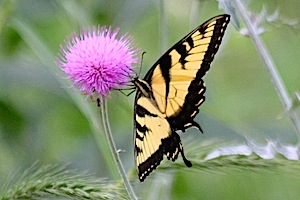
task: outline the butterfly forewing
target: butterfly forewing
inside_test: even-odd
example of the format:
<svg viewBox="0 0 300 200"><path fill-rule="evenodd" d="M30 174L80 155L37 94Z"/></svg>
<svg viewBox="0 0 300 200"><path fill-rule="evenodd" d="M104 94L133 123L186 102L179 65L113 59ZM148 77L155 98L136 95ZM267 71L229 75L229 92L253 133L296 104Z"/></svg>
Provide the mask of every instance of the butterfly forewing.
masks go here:
<svg viewBox="0 0 300 200"><path fill-rule="evenodd" d="M203 83L202 78L208 70L221 42L225 29L229 21L229 16L224 15L213 18L197 28L176 44L159 60L145 80L150 83L155 100L160 111L173 121L175 117L179 116L183 119L188 119L188 121L182 121L180 126L176 128L183 131L191 121L191 115L198 111L198 106L205 100L204 95L205 87ZM194 86L198 89L200 85L203 87L199 90L194 90L193 98L198 100L189 102L186 97L188 93L192 95L189 91L190 87ZM194 104L194 109L190 109L190 104ZM188 107L184 104L189 104L189 107Z"/></svg>
<svg viewBox="0 0 300 200"><path fill-rule="evenodd" d="M135 110L135 147L136 162L140 179L142 182L149 173L155 169L163 158L163 154L167 155L167 159L175 160L180 152L187 166L191 166L191 163L184 157L182 144L179 137L175 131L179 130L184 131L189 127L196 126L201 130L199 124L194 121L194 118L199 111L199 107L205 100L204 94L206 89L202 78L210 68L210 64L219 48L221 41L230 18L229 15L220 15L209 20L195 29L166 52L153 66L146 75L144 80L135 80L137 88L137 92ZM137 81L143 83L138 85ZM142 87L147 84L147 88Z"/></svg>

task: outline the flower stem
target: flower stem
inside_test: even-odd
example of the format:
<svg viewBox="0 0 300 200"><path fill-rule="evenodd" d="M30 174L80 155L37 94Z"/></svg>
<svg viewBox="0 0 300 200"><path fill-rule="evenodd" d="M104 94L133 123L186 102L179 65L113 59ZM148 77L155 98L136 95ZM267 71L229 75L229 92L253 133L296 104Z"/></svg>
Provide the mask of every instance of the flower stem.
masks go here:
<svg viewBox="0 0 300 200"><path fill-rule="evenodd" d="M112 156L117 167L120 175L124 182L125 187L129 197L132 199L136 200L137 198L133 189L128 179L123 166L120 158L115 144L113 138L112 134L108 117L107 102L106 98L100 97L100 101L102 102L100 108L102 117L102 121L104 129L105 134L109 145Z"/></svg>
<svg viewBox="0 0 300 200"><path fill-rule="evenodd" d="M164 53L167 49L168 39L168 30L167 23L166 8L166 4L165 0L159 0L159 17L160 21L159 22L160 30L159 34L160 33L159 37L160 39L159 41L160 53Z"/></svg>
<svg viewBox="0 0 300 200"><path fill-rule="evenodd" d="M298 134L298 137L300 141L300 121L296 111L292 108L293 101L292 100L289 96L287 90L281 77L266 47L263 42L255 31L255 29L248 15L248 12L243 4L240 0L235 0L236 7L239 11L241 16L247 27L249 32L249 34L256 48L265 64L265 65L277 92L278 95L284 107L284 108L295 127Z"/></svg>

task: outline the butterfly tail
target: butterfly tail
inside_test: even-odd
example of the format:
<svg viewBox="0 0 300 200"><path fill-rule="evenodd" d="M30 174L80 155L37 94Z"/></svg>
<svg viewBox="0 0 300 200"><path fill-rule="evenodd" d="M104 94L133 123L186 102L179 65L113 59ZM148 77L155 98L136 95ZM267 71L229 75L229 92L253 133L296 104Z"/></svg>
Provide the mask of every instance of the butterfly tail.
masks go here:
<svg viewBox="0 0 300 200"><path fill-rule="evenodd" d="M181 143L180 144L181 151L180 151L184 162L187 167L192 167L192 163L185 157L183 147Z"/></svg>
<svg viewBox="0 0 300 200"><path fill-rule="evenodd" d="M191 167L192 165L192 163L185 157L183 147L179 136L176 132L172 132L172 135L169 137L162 140L163 146L163 152L167 157L170 160L175 161L178 157L179 153L181 153L182 157L184 162L187 167Z"/></svg>

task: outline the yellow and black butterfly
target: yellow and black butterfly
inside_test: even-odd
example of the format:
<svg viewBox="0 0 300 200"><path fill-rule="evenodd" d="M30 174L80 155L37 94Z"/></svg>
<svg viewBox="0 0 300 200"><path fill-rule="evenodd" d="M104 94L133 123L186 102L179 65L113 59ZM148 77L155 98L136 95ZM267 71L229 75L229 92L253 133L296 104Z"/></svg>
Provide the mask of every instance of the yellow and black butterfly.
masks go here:
<svg viewBox="0 0 300 200"><path fill-rule="evenodd" d="M141 182L159 165L165 155L174 162L177 158L180 152L187 167L192 167L191 162L185 157L182 144L179 136L176 131L184 131L188 128L193 126L197 128L202 132L200 125L193 120L199 111L199 107L205 100L204 94L206 89L202 78L210 68L210 65L221 43L225 30L230 19L230 15L219 15L207 21L195 29L176 44L163 55L149 70L144 79L134 78L132 82L137 89L134 111L135 115L135 158L139 179Z"/></svg>

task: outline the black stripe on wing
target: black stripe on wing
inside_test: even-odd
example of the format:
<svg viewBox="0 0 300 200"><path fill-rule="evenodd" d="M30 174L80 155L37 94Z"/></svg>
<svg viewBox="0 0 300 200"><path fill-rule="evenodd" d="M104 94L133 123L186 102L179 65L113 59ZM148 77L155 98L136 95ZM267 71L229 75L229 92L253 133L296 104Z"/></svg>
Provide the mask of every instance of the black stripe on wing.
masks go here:
<svg viewBox="0 0 300 200"><path fill-rule="evenodd" d="M181 111L175 116L170 117L168 120L170 122L171 126L174 130L180 130L184 132L188 127L194 126L198 128L202 132L201 128L199 124L193 120L199 111L199 107L205 100L204 94L206 90L203 79L203 77L209 69L210 65L213 60L215 55L218 50L222 40L225 30L230 19L229 15L224 15L226 16L217 20L214 28L212 37L210 43L202 61L201 65L196 75L196 77L191 83L188 89L188 93L185 98L185 102L184 103ZM198 30L200 34L204 34L207 28L206 26L201 26ZM187 38L188 44L194 47L193 39ZM181 59L185 60L184 59L188 56L184 53L185 54L181 54ZM178 44L178 46L185 46L182 44Z"/></svg>
<svg viewBox="0 0 300 200"><path fill-rule="evenodd" d="M175 132L173 132L170 137L163 139L162 138L162 143L159 147L159 149L148 158L145 162L141 163L137 166L139 179L142 183L148 175L154 170L155 170L160 163L163 159L163 155L165 154L167 156L168 160L172 160L173 162L178 158L178 154L181 153L184 162L187 167L191 167L192 163L185 157L182 144L179 135ZM136 145L136 149L137 157L139 153L141 153L137 146Z"/></svg>
<svg viewBox="0 0 300 200"><path fill-rule="evenodd" d="M136 127L135 136L135 155L137 160L137 164L138 174L140 181L143 182L146 177L154 170L155 170L160 163L163 159L163 155L165 154L169 160L175 161L178 157L178 154L181 153L184 162L188 168L192 166L191 162L187 160L184 154L183 149L179 135L175 131L170 130L169 136L165 137L161 137L166 134L154 132L156 130L161 130L156 127L152 127L157 125L152 123L147 125L146 122L143 126L136 121L135 122L135 129ZM147 138L147 134L155 134L155 136L159 140L161 144L157 146L157 150L150 155L145 159L148 154L146 152L142 152L148 147L150 141L146 141L143 139ZM152 113L146 109L142 106L137 104L136 107L136 115L142 118L148 117L148 119L157 118L158 116ZM140 148L137 144L141 145ZM166 120L165 118L160 120ZM140 155L143 158L139 158ZM142 162L139 160L142 159ZM143 143L143 145L140 144Z"/></svg>

